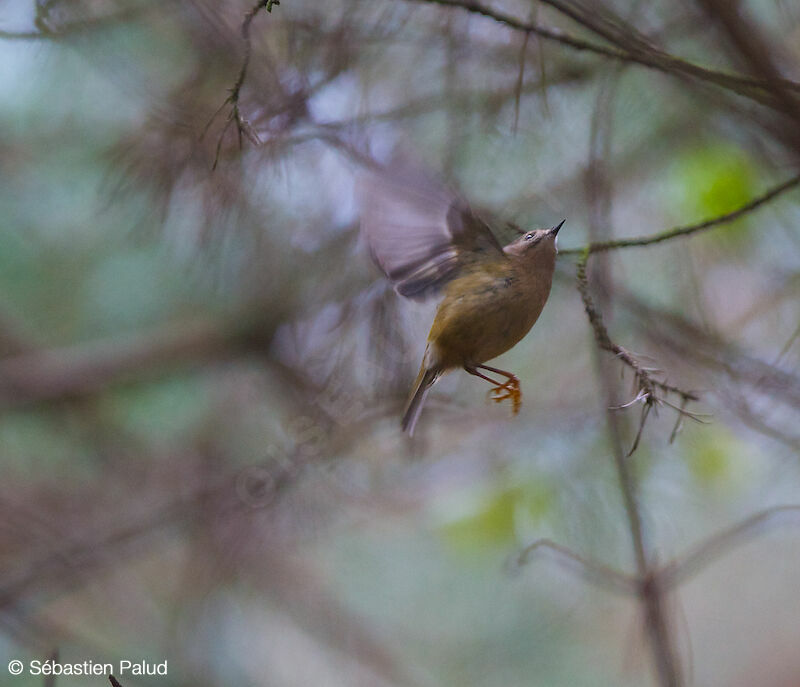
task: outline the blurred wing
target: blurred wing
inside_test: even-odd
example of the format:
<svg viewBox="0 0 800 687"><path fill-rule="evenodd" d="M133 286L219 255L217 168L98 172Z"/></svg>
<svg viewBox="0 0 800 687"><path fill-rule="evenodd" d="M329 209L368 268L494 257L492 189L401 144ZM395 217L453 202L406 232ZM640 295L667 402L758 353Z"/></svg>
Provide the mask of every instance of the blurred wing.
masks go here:
<svg viewBox="0 0 800 687"><path fill-rule="evenodd" d="M465 202L438 182L417 171L404 170L372 177L362 183L362 229L374 261L393 283L400 294L413 299L422 299L434 294L466 264L488 257L505 257L502 248L485 222L475 215Z"/></svg>

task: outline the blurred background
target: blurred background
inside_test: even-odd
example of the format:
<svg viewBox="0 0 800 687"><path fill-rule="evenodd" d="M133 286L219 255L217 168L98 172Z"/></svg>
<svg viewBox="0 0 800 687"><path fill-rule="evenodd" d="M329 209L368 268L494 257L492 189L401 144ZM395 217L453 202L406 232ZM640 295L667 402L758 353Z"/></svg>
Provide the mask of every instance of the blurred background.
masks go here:
<svg viewBox="0 0 800 687"><path fill-rule="evenodd" d="M0 10L0 666L3 685L42 685L42 676L6 674L8 660L46 659L56 650L62 662L169 661L168 676L118 676L123 686L446 685L800 685L800 355L800 190L800 5L783 0L583 1L409 2L398 0L284 0L271 6L207 0L2 0ZM398 419L417 370L435 305L405 302L382 280L359 236L357 179L399 148L498 217L497 237L567 219L551 298L536 328L496 364L519 374L525 396L520 415L486 401L486 385L462 372L447 376L433 390L414 439L401 435ZM587 291L611 338L659 379L697 397L678 413L686 398L665 391L641 428L642 401L621 410L639 391L630 366L598 346L575 281L580 249L592 242L651 236L742 209L734 220L659 243L590 254ZM57 687L108 684L104 677L58 677Z"/></svg>

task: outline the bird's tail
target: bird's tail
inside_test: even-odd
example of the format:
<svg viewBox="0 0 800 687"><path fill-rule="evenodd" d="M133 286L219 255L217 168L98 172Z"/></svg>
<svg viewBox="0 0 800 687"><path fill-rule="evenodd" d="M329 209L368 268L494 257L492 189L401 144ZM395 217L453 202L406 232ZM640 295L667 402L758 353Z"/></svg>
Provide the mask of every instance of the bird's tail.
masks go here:
<svg viewBox="0 0 800 687"><path fill-rule="evenodd" d="M415 383L413 392L408 401L402 420L401 424L403 431L407 431L410 436L413 436L414 430L422 409L424 402L429 390L439 377L441 373L435 369L425 368L424 363Z"/></svg>

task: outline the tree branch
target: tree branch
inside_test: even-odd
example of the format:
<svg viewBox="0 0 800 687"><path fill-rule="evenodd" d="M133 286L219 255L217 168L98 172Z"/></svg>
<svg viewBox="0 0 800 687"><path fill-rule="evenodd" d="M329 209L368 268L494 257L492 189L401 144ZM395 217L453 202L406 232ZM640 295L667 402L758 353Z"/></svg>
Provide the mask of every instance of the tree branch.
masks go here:
<svg viewBox="0 0 800 687"><path fill-rule="evenodd" d="M244 135L255 145L260 145L260 139L248 120L241 115L240 104L240 98L241 90L246 78L252 53L252 44L250 36L250 27L257 14L264 8L270 14L274 6L280 5L279 0L259 0L256 4L247 12L242 23L241 32L245 44L244 57L240 69L229 95L208 122L201 136L201 140L215 119L224 108L230 105L231 109L218 140L212 170L216 168L218 163L224 136L231 124L235 123L239 146L241 150Z"/></svg>
<svg viewBox="0 0 800 687"><path fill-rule="evenodd" d="M760 530L768 528L784 518L800 516L800 505L783 505L765 509L749 517L735 525L712 536L692 549L687 554L664 567L660 574L663 583L666 587L673 588L681 584L714 560L747 541Z"/></svg>
<svg viewBox="0 0 800 687"><path fill-rule="evenodd" d="M535 553L542 551L548 551L555 554L555 560L567 569L575 573L590 583L616 593L626 595L634 595L637 589L636 580L628 575L600 563L587 559L571 550L548 539L539 539L521 550L516 558L516 564L522 566L528 563Z"/></svg>
<svg viewBox="0 0 800 687"><path fill-rule="evenodd" d="M696 414L686 411L686 405L691 401L700 400L697 395L656 379L652 375L653 369L643 367L636 357L624 348L612 341L600 313L595 306L590 294L586 272L586 266L589 256L589 252L585 252L578 264L577 271L578 289L581 295L586 313L593 330L595 339L600 349L611 353L633 370L636 392L632 401L615 409L624 409L640 402L643 404L641 418L636 436L628 455L632 454L638 446L645 424L652 409L659 405L667 405L678 413L679 420L685 417L702 422ZM665 396L670 394L677 395L680 399L680 405L672 404ZM663 396L658 393L663 392Z"/></svg>
<svg viewBox="0 0 800 687"><path fill-rule="evenodd" d="M100 392L109 386L134 379L138 381L162 370L193 366L209 360L220 359L266 344L272 336L279 318L272 318L268 321L254 320L243 324L200 321L174 325L126 339L105 340L58 349L35 351L0 360L0 410L23 406L38 402L65 400Z"/></svg>
<svg viewBox="0 0 800 687"><path fill-rule="evenodd" d="M521 20L511 15L470 0L406 0L414 2L460 8L465 11L483 16L512 29L535 34L543 39L560 43L576 50L589 52L613 59L640 65L663 73L693 78L716 85L775 109L781 109L781 104L774 99L770 88L775 84L746 76L718 71L703 67L640 42L633 49L630 44L612 48L578 38L560 30ZM619 38L609 36L595 23L581 15L580 23L607 40L620 44ZM800 83L784 80L780 83L783 88L800 92ZM562 4L547 0L549 4L564 13L565 9Z"/></svg>
<svg viewBox="0 0 800 687"><path fill-rule="evenodd" d="M652 399L656 400L656 388L668 393L674 393L689 401L696 401L700 399L694 394L687 392L666 383L653 379L648 369L643 367L633 355L621 346L611 340L600 313L595 307L592 299L588 292L588 285L586 270L587 254L579 262L577 272L578 288L582 298L587 315L594 332L596 341L601 349L612 353L633 370L641 389L648 397L642 400Z"/></svg>
<svg viewBox="0 0 800 687"><path fill-rule="evenodd" d="M762 195L753 199L742 206L728 213L693 224L681 227L670 229L654 235L591 243L581 248L566 249L558 252L562 255L589 254L598 253L622 248L647 246L678 238L695 234L714 227L732 222L756 210L784 193L797 187L800 183L800 173L767 191Z"/></svg>

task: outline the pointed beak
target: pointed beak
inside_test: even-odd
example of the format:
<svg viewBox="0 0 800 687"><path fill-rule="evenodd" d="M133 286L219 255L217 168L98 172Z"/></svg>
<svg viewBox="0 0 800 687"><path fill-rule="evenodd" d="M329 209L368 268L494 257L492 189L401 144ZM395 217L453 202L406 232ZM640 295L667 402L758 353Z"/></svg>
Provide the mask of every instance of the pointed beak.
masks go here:
<svg viewBox="0 0 800 687"><path fill-rule="evenodd" d="M556 236L563 225L565 223L566 219L564 219L557 225L551 228L548 233L553 236L555 237Z"/></svg>

